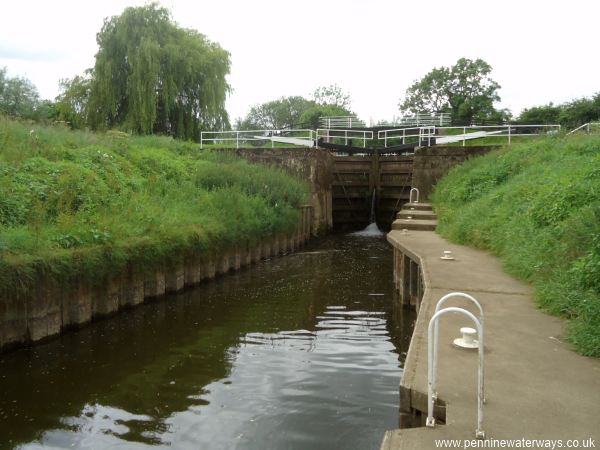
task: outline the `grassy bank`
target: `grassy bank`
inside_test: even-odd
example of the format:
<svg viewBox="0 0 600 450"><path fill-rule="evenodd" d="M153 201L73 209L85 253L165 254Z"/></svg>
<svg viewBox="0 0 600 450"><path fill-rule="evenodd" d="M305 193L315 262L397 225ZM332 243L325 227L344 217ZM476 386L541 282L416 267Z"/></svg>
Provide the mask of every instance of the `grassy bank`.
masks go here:
<svg viewBox="0 0 600 450"><path fill-rule="evenodd" d="M501 257L507 270L512 274L533 284L538 304L547 311L569 319L568 339L581 354L600 357L600 135L540 139L505 148L472 160L456 168L439 183L433 195L433 202L440 217L439 232L450 240L490 250Z"/></svg>
<svg viewBox="0 0 600 450"><path fill-rule="evenodd" d="M230 154L198 150L198 145L160 137L133 137L117 132L97 134L26 125L0 118L0 289L6 294L23 293L39 277L50 277L64 283L83 278L99 282L108 275L127 269L139 270L167 264L189 252L211 252L230 247L239 241L250 241L292 230L297 222L297 207L306 200L307 188L303 183L278 170L251 164Z"/></svg>

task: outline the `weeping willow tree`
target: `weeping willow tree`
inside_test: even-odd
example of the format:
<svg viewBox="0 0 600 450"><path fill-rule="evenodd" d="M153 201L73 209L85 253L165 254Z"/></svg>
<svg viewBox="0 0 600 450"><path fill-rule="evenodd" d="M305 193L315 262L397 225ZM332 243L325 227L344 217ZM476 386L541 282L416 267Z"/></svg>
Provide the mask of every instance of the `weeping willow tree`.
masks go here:
<svg viewBox="0 0 600 450"><path fill-rule="evenodd" d="M94 128L110 128L117 127L142 134L163 133L186 139L196 139L202 129L221 129L230 126L225 108L225 100L230 88L225 78L230 69L229 53L196 31L178 27L172 20L168 10L153 3L142 7L128 7L121 15L106 19L97 37L99 48L92 73L91 88L87 112L90 125Z"/></svg>

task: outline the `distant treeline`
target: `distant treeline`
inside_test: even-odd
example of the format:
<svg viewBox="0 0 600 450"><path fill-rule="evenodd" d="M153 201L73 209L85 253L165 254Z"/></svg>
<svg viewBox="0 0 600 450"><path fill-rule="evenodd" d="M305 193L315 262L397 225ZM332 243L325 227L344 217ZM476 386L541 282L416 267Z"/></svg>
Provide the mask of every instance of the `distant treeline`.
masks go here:
<svg viewBox="0 0 600 450"><path fill-rule="evenodd" d="M48 100L41 100L36 86L29 80L23 77L9 77L7 74L7 69L0 67L0 114L13 118L31 120L38 122L51 122L57 120L58 116L55 107L55 102Z"/></svg>
<svg viewBox="0 0 600 450"><path fill-rule="evenodd" d="M522 112L518 118L519 122L525 124L560 124L567 127L575 127L586 123L600 121L600 92L589 98L583 98L556 105L551 103L526 109Z"/></svg>

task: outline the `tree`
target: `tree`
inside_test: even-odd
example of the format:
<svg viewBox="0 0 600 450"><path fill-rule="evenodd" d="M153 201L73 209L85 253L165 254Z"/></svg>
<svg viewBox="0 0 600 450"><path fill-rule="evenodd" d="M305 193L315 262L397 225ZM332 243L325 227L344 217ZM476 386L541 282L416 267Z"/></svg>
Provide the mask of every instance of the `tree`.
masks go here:
<svg viewBox="0 0 600 450"><path fill-rule="evenodd" d="M350 111L351 105L350 95L342 90L337 84L332 84L334 85L320 87L315 90L312 95L314 102L320 105L330 105L345 109Z"/></svg>
<svg viewBox="0 0 600 450"><path fill-rule="evenodd" d="M519 116L518 121L524 124L558 124L562 108L560 106L550 103L547 105L538 106L524 109Z"/></svg>
<svg viewBox="0 0 600 450"><path fill-rule="evenodd" d="M59 82L61 92L56 99L56 109L59 120L67 122L73 128L82 128L88 123L87 111L87 107L90 96L91 88L91 72L87 71L87 76L76 76L71 79L61 79Z"/></svg>
<svg viewBox="0 0 600 450"><path fill-rule="evenodd" d="M399 105L401 111L405 113L418 113L423 112L436 113L449 112L454 123L469 124L475 121L502 120L509 112L495 109L493 104L501 99L497 93L501 86L489 76L492 69L490 65L481 59L472 60L461 57L452 67L435 68L419 80L415 81L407 90L404 100Z"/></svg>
<svg viewBox="0 0 600 450"><path fill-rule="evenodd" d="M186 139L198 137L201 129L221 129L229 126L225 103L230 87L225 78L230 70L229 53L196 31L178 27L172 20L168 10L152 3L145 6L126 8L122 14L105 20L103 27L97 35L98 51L91 81L89 100L86 106L87 119L93 128L119 127L143 134L155 132L166 133Z"/></svg>
<svg viewBox="0 0 600 450"><path fill-rule="evenodd" d="M597 93L593 98L584 98L573 100L562 105L561 112L559 116L559 122L564 125L572 127L578 126L589 122L598 121L600 118L600 93Z"/></svg>
<svg viewBox="0 0 600 450"><path fill-rule="evenodd" d="M36 122L49 123L58 120L58 113L56 109L56 103L51 100L42 100L37 104L33 118Z"/></svg>
<svg viewBox="0 0 600 450"><path fill-rule="evenodd" d="M558 123L567 127L575 127L586 123L600 120L600 93L597 93L590 98L581 98L557 105L550 103L546 105L531 107L522 111L518 119L519 122L526 124L554 124Z"/></svg>
<svg viewBox="0 0 600 450"><path fill-rule="evenodd" d="M17 77L11 78L6 75L6 67L0 70L0 112L12 117L17 118L34 119L36 110L39 103L39 95L36 87L27 79L23 77Z"/></svg>
<svg viewBox="0 0 600 450"><path fill-rule="evenodd" d="M245 119L237 122L237 128L243 130L281 129L297 127L301 122L300 117L306 110L314 106L315 103L300 96L292 96L290 97L285 97L258 105L253 106L250 110Z"/></svg>
<svg viewBox="0 0 600 450"><path fill-rule="evenodd" d="M317 88L313 94L313 101L300 96L284 97L258 105L254 105L243 120L238 118L234 127L240 130L251 130L297 128L319 128L319 118L325 116L342 116L351 115L350 106L350 98L348 94L343 92L336 84L330 86Z"/></svg>
<svg viewBox="0 0 600 450"><path fill-rule="evenodd" d="M342 107L334 105L324 105L316 104L303 112L299 119L301 128L319 129L320 123L320 118L330 116L345 116L352 115L352 112Z"/></svg>
<svg viewBox="0 0 600 450"><path fill-rule="evenodd" d="M1 69L0 67L0 98L2 98L4 90L6 78L6 67L2 67Z"/></svg>

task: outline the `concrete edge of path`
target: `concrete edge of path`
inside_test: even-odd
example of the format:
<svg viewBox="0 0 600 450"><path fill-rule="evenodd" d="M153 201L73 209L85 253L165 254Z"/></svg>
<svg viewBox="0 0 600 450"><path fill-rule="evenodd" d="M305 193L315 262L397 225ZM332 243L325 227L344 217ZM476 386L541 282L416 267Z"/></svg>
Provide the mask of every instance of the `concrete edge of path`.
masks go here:
<svg viewBox="0 0 600 450"><path fill-rule="evenodd" d="M388 242L419 265L424 285L423 296L406 359L401 385L401 401L426 414L427 400L427 327L439 298L449 292L459 291L474 295L483 306L485 317L485 338L486 404L484 408L484 428L487 439L576 439L582 441L592 437L600 449L600 360L577 355L564 340L564 321L541 311L533 304L531 287L505 274L498 259L486 252L447 242L433 231L412 231L406 235L394 230L387 235ZM387 450L436 448L435 439L452 439L473 440L477 420L476 395L477 353L452 346L453 339L459 337L459 327L472 325L465 318L450 313L440 323L438 386L439 397L446 406L446 423L432 428L397 429L386 432L381 448ZM475 311L469 303L454 300L444 306L456 306ZM457 260L445 261L440 258L444 250L451 250Z"/></svg>

